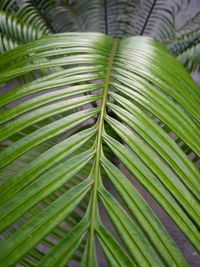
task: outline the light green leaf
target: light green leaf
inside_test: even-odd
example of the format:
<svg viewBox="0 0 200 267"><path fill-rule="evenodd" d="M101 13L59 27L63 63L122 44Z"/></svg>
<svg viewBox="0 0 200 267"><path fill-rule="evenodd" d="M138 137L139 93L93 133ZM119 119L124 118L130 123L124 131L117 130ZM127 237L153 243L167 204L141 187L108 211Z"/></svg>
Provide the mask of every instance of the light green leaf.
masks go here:
<svg viewBox="0 0 200 267"><path fill-rule="evenodd" d="M105 259L110 266L156 266L189 266L181 252L160 221L140 194L132 181L132 175L152 196L177 225L198 251L200 246L199 224L200 220L199 213L200 209L199 172L187 154L194 155L196 162L200 153L199 133L200 121L198 107L200 100L199 88L180 64L168 53L166 48L149 38L137 37L116 39L100 33L69 33L53 34L39 40L22 45L0 56L0 83L4 86L12 86L0 98L1 116L0 138L2 145L0 152L0 160L2 183L0 187L0 210L1 246L0 265L5 267L19 264L27 266L64 266L74 261L81 267L99 267L99 244L105 255ZM61 31L65 29L83 27L89 29L88 22L93 21L95 30L100 13L98 1L91 1L88 9L81 3L79 7L76 2L63 4L53 1L35 1L34 7L31 1L25 0L21 8L17 0L6 1L4 6L0 0L0 4L8 13L14 6L17 14L24 16L27 23L31 21L41 29L45 29L49 22L40 19L46 11L52 19L49 9L55 8L55 16L59 20L52 21L53 28ZM129 15L135 9L137 2L118 1L121 12L113 9L115 5L113 1L108 1L103 5L107 21L105 25L98 25L102 29L106 28L111 34L118 28L118 36L125 31L127 20L119 24L120 18L109 17L109 13L121 15L130 6ZM59 21L65 16L71 19L59 26ZM107 225L104 212L109 215L111 225ZM123 174L125 166L131 172L130 176ZM86 16L87 20L81 25L81 19ZM31 74L32 80L24 79ZM30 20L25 10L30 13ZM41 14L36 12L41 8ZM177 141L170 137L174 135ZM111 231L113 225L116 231ZM112 190L113 185L117 191Z"/></svg>

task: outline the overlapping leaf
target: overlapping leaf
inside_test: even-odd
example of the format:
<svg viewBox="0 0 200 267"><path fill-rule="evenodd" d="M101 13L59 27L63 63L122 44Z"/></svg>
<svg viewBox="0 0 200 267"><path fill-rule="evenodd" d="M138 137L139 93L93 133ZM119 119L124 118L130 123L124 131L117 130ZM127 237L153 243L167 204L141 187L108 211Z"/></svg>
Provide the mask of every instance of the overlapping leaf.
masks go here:
<svg viewBox="0 0 200 267"><path fill-rule="evenodd" d="M3 94L0 101L1 111L1 128L0 133L2 148L0 155L3 181L0 190L0 227L2 234L0 266L11 266L17 263L41 266L64 266L72 260L80 261L80 266L98 266L97 239L109 264L113 266L188 266L187 262L164 227L128 177L125 176L119 166L114 164L116 158L126 167L133 176L154 198L184 233L198 251L200 243L199 223L200 199L200 186L199 172L184 152L170 136L173 132L198 158L200 154L200 121L198 107L200 100L199 89L182 67L161 45L148 38L136 37L117 40L102 34L90 34L70 33L53 35L17 48L1 56L1 68L0 82L4 87L7 82L12 81L29 72L45 70L53 67L55 73L39 72L34 81L19 85ZM101 212L102 204L117 234L108 229ZM107 185L108 179L119 194L114 193ZM12 176L14 170L18 171ZM46 249L40 250L41 246Z"/></svg>

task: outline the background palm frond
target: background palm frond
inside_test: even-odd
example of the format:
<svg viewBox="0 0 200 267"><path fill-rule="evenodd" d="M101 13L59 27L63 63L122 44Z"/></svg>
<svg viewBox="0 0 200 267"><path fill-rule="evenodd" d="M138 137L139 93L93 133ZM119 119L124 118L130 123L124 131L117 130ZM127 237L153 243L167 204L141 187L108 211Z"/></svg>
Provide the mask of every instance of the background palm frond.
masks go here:
<svg viewBox="0 0 200 267"><path fill-rule="evenodd" d="M183 6L184 1L180 0L174 1L152 0L142 0L138 5L135 12L134 21L131 34L136 35L145 35L153 37L160 41L164 42L168 39L174 38L175 33L175 24L174 22L175 16L180 10ZM185 1L186 4L190 1Z"/></svg>
<svg viewBox="0 0 200 267"><path fill-rule="evenodd" d="M179 37L173 42L169 44L169 48L172 52L186 68L187 70L191 72L196 71L200 71L200 30L198 29L185 34L184 34Z"/></svg>
<svg viewBox="0 0 200 267"><path fill-rule="evenodd" d="M186 68L189 72L200 71L200 55L199 51L200 47L200 32L199 28L200 18L200 12L197 12L192 18L187 21L186 22L176 33L176 38L175 38L170 42L169 43L169 48L172 52L180 61Z"/></svg>
<svg viewBox="0 0 200 267"><path fill-rule="evenodd" d="M0 45L1 53L5 52L14 47L20 44L24 43L41 38L43 36L51 33L51 29L49 27L45 22L43 18L29 0L18 2L14 0L10 1L0 1L0 27L1 41Z"/></svg>

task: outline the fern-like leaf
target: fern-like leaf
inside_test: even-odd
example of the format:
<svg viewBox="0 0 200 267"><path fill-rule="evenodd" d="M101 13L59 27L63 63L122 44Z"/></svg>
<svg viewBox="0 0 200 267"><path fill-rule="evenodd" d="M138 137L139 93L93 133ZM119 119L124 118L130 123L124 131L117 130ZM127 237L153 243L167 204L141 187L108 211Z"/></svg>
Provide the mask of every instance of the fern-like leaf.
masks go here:
<svg viewBox="0 0 200 267"><path fill-rule="evenodd" d="M13 89L3 94L0 100L2 110L0 136L2 147L0 154L1 175L4 179L0 189L0 209L1 249L0 266L12 266L16 264L43 266L65 266L76 260L80 266L94 267L99 265L97 245L102 249L109 265L114 266L188 266L184 257L160 221L134 185L132 179L136 179L169 215L198 251L200 246L200 220L199 215L200 185L199 172L193 163L170 135L175 134L198 158L200 154L199 133L200 121L198 107L200 103L200 95L198 87L177 60L172 57L162 46L151 39L143 37L126 38L117 40L103 34L93 33L70 33L52 35L13 49L0 57L0 83L3 85L28 73L37 72L34 80L21 85L15 85ZM103 214L107 214L113 228L107 227ZM125 167L114 164L113 156ZM131 173L131 178L123 173L124 168ZM54 68L54 73L48 73L49 68ZM41 76L40 71L47 69Z"/></svg>

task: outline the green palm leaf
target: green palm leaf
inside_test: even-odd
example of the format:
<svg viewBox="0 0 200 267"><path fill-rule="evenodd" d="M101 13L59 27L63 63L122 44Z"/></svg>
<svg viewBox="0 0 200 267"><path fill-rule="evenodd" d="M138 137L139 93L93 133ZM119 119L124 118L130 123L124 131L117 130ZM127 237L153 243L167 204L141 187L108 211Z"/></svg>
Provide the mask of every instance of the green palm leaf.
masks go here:
<svg viewBox="0 0 200 267"><path fill-rule="evenodd" d="M34 80L21 84L14 84L14 88L3 94L0 101L1 113L0 139L2 143L0 158L2 184L0 188L0 209L1 249L0 266L12 266L18 263L25 265L44 266L65 266L73 261L79 262L80 266L98 266L99 259L97 247L100 246L110 266L188 266L187 262L162 224L130 179L123 172L126 168L138 182L147 190L178 226L198 251L200 246L199 220L200 202L200 187L199 170L170 135L175 134L191 152L200 157L199 129L200 123L198 108L200 101L199 89L176 59L172 58L162 46L149 38L139 37L126 38L118 40L99 33L70 33L52 35L9 51L0 57L0 82L2 86L32 72L38 72ZM107 227L102 211L108 215L113 228ZM115 157L124 167L114 164ZM54 68L54 73L48 73L48 68ZM46 249L40 250L41 246Z"/></svg>

